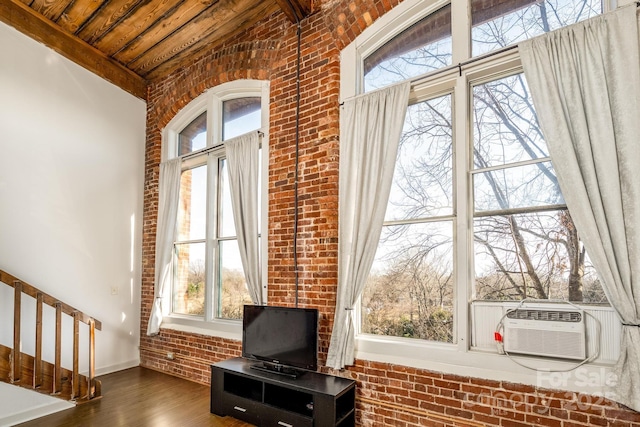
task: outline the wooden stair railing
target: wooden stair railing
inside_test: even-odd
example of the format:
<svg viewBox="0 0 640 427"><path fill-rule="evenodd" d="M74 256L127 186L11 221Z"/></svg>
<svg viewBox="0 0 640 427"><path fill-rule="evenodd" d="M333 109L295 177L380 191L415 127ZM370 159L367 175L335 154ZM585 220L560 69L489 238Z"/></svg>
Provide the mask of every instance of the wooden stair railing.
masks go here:
<svg viewBox="0 0 640 427"><path fill-rule="evenodd" d="M0 269L0 282L14 288L14 314L13 347L9 348L0 345L0 362L8 360L8 369L0 369L0 381L6 382L81 403L101 397L100 381L95 379L95 330L102 330L101 322L43 292L31 285ZM21 352L21 311L23 293L32 297L36 300L35 339L35 354L31 356ZM43 304L51 306L55 309L55 352L53 364L42 360L43 322ZM71 372L61 366L62 340L62 314L71 316L73 320L73 364ZM80 322L87 324L89 328L89 371L87 376L79 374Z"/></svg>

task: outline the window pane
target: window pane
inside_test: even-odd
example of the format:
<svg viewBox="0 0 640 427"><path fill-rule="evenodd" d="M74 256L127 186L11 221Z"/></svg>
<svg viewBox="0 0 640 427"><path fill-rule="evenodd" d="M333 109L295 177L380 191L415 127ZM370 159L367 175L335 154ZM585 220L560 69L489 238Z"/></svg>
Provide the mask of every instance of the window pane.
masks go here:
<svg viewBox="0 0 640 427"><path fill-rule="evenodd" d="M453 225L451 221L438 222L384 227L373 266L362 297L362 332L373 334L413 338L453 343Z"/></svg>
<svg viewBox="0 0 640 427"><path fill-rule="evenodd" d="M261 97L247 97L230 100L223 102L223 134L222 139L225 140L244 134L250 131L259 129L261 126Z"/></svg>
<svg viewBox="0 0 640 427"><path fill-rule="evenodd" d="M433 216L450 215L453 211L453 192L451 95L444 96L409 106L400 143L390 197L385 217L385 221L405 219L424 218Z"/></svg>
<svg viewBox="0 0 640 427"><path fill-rule="evenodd" d="M477 218L474 222L476 298L491 300L520 300L525 298L570 300L576 302L606 302L598 277L576 232L575 227L567 210L556 211Z"/></svg>
<svg viewBox="0 0 640 427"><path fill-rule="evenodd" d="M559 188L551 162L541 162L524 166L512 167L481 173L474 174L473 178L474 184L474 199L476 211L485 211L534 207L560 204L564 204L564 200Z"/></svg>
<svg viewBox="0 0 640 427"><path fill-rule="evenodd" d="M427 16L398 35L377 50L364 60L364 88L365 92L394 83L451 65L452 58L451 33L451 6L448 5Z"/></svg>
<svg viewBox="0 0 640 427"><path fill-rule="evenodd" d="M568 211L563 209L532 213L533 208L543 208L565 203L540 129L524 75L517 74L473 87L474 122L473 153L474 168L477 172L473 173L475 264L476 277L475 286L476 297L480 299L507 300L520 300L524 298L545 299L549 298L575 301L601 302L605 300L600 284L576 231ZM501 212L508 209L516 209L523 213ZM479 217L483 211L492 215Z"/></svg>
<svg viewBox="0 0 640 427"><path fill-rule="evenodd" d="M187 243L174 245L175 264L175 279L173 285L173 303L172 312L180 314L197 315L201 316L204 314L205 280L205 242L201 243Z"/></svg>
<svg viewBox="0 0 640 427"><path fill-rule="evenodd" d="M474 131L474 164L475 168L481 168L534 159L545 158L549 156L546 143L543 138L526 81L523 74L517 74L473 87Z"/></svg>
<svg viewBox="0 0 640 427"><path fill-rule="evenodd" d="M207 114L205 111L180 132L178 140L179 147L178 148L178 155L184 155L206 147L206 135L207 129L206 118Z"/></svg>
<svg viewBox="0 0 640 427"><path fill-rule="evenodd" d="M226 159L219 159L219 190L220 194L219 198L218 215L220 227L220 237L232 237L236 236L236 230L233 215L227 165Z"/></svg>
<svg viewBox="0 0 640 427"><path fill-rule="evenodd" d="M228 319L241 319L244 304L253 304L249 295L238 248L238 244L236 240L230 240L228 241L220 241L219 252L220 278L219 279L220 288L219 306L217 317Z"/></svg>
<svg viewBox="0 0 640 427"><path fill-rule="evenodd" d="M473 55L479 55L578 22L602 13L602 4L600 0L552 0L542 1L520 0L472 0L472 47Z"/></svg>
<svg viewBox="0 0 640 427"><path fill-rule="evenodd" d="M206 165L184 171L181 173L178 219L178 241L205 239L206 230L207 170Z"/></svg>

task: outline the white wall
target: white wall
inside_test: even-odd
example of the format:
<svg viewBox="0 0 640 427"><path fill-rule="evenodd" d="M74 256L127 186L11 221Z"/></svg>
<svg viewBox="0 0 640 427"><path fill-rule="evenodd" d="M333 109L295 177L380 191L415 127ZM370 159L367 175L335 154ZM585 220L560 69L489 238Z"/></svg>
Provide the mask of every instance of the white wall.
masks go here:
<svg viewBox="0 0 640 427"><path fill-rule="evenodd" d="M98 374L138 365L139 354L141 223L142 210L146 104L141 101L0 22L0 268L102 321L103 329L96 334L96 366ZM11 344L13 307L11 289L0 284L0 343ZM32 318L34 303L31 298L26 298L22 315L30 317L23 328L35 323ZM23 351L33 354L33 341L23 329ZM49 338L45 343L45 359L53 350L52 332L45 332ZM86 347L82 345L80 370L87 370ZM70 368L71 352L70 348L63 353L63 366ZM68 333L72 323L66 319L62 329ZM53 317L53 310L48 310L44 316ZM83 328L80 336L87 336L87 330Z"/></svg>

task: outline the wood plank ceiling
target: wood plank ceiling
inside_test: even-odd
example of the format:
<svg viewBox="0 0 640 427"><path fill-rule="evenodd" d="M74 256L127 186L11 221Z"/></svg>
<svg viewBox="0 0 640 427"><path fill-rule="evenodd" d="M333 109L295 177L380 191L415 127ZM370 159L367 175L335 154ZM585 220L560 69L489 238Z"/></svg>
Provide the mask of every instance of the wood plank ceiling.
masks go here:
<svg viewBox="0 0 640 427"><path fill-rule="evenodd" d="M311 0L0 0L0 20L53 49L64 56L138 97L145 99L147 81L161 78L191 59L207 46L224 41L280 9L294 23L308 16L312 11Z"/></svg>

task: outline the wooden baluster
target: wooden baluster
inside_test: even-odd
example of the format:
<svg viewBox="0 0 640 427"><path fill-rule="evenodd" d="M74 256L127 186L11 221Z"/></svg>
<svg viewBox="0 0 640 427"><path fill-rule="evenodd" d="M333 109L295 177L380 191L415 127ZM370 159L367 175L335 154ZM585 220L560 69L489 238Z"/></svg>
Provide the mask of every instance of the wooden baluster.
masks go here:
<svg viewBox="0 0 640 427"><path fill-rule="evenodd" d="M62 303L58 301L55 303L56 315L55 346L54 366L52 390L52 394L56 395L60 393L62 388L61 373L61 346L62 324Z"/></svg>
<svg viewBox="0 0 640 427"><path fill-rule="evenodd" d="M76 399L79 395L80 389L79 372L79 312L75 311L73 314L73 323L74 327L73 336L73 361L72 384L72 392L71 399Z"/></svg>
<svg viewBox="0 0 640 427"><path fill-rule="evenodd" d="M16 383L20 381L22 364L21 349L21 307L22 285L21 281L14 281L14 331L12 355L12 361L11 382Z"/></svg>
<svg viewBox="0 0 640 427"><path fill-rule="evenodd" d="M34 364L33 371L34 371L33 378L33 387L37 388L41 386L43 382L42 359L42 336L43 324L42 320L43 312L43 294L38 291L36 298L36 335Z"/></svg>
<svg viewBox="0 0 640 427"><path fill-rule="evenodd" d="M94 399L96 391L94 377L95 379L95 322L92 317L89 321L89 365L88 388L88 399Z"/></svg>

